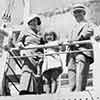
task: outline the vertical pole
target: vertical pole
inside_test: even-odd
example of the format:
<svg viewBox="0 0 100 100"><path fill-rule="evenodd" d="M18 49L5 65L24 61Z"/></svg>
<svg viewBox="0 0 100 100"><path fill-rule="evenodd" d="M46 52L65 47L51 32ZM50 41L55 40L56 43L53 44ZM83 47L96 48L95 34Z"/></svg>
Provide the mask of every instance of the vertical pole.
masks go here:
<svg viewBox="0 0 100 100"><path fill-rule="evenodd" d="M30 14L30 0L25 0L23 1L24 3L24 14L23 19L25 20Z"/></svg>
<svg viewBox="0 0 100 100"><path fill-rule="evenodd" d="M95 92L94 90L96 97L100 96L100 43L95 41L94 42L93 46L94 48L94 61L93 74L93 79L94 77L93 82L94 88Z"/></svg>
<svg viewBox="0 0 100 100"><path fill-rule="evenodd" d="M4 80L4 76L6 65L7 56L7 52L1 48L0 48L2 53L0 57L0 95L4 95L5 94L3 93L7 91L4 91L4 84L5 86ZM3 42L2 40L3 43L0 45L3 46L8 42L8 37L3 35L3 33L1 31L0 34L3 38Z"/></svg>

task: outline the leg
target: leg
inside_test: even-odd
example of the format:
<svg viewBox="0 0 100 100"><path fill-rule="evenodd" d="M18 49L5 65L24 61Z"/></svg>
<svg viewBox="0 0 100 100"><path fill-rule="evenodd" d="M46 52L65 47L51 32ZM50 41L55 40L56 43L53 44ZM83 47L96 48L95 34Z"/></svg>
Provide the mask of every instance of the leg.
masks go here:
<svg viewBox="0 0 100 100"><path fill-rule="evenodd" d="M28 67L28 65L24 65L22 71L22 73L20 81L20 88L21 92L22 90L29 91L27 90L28 88L28 87L31 75L30 70Z"/></svg>
<svg viewBox="0 0 100 100"><path fill-rule="evenodd" d="M52 79L48 80L49 89L49 93L52 93L52 80L50 80Z"/></svg>
<svg viewBox="0 0 100 100"><path fill-rule="evenodd" d="M44 92L48 94L50 90L49 87L49 83L47 77L46 79L44 75L43 77L43 81L44 79L45 83L43 87L43 90L46 91Z"/></svg>
<svg viewBox="0 0 100 100"><path fill-rule="evenodd" d="M43 89L43 82L44 84L43 80L43 76L41 74L40 78L39 76L37 81L38 83L37 89L38 87L38 94L40 94L45 93Z"/></svg>
<svg viewBox="0 0 100 100"><path fill-rule="evenodd" d="M55 93L57 89L57 81L56 80L52 80L51 87L51 93Z"/></svg>
<svg viewBox="0 0 100 100"><path fill-rule="evenodd" d="M75 69L76 71L76 67L75 63L74 58L70 58L68 65L68 72L69 86L69 91L74 91L76 82L76 73Z"/></svg>
<svg viewBox="0 0 100 100"><path fill-rule="evenodd" d="M87 77L89 66L87 59L86 61L86 56L82 54L80 54L76 56L76 69L77 67L76 72L76 91L82 91L83 89L82 90L83 86L82 88L83 84L85 87L86 84L86 80L85 82L86 78L85 80L83 79Z"/></svg>
<svg viewBox="0 0 100 100"><path fill-rule="evenodd" d="M52 88L51 86L52 90L52 93L55 93L56 92L58 87L57 80L59 76L62 72L62 67L60 67L52 69L52 73L51 77L52 83Z"/></svg>

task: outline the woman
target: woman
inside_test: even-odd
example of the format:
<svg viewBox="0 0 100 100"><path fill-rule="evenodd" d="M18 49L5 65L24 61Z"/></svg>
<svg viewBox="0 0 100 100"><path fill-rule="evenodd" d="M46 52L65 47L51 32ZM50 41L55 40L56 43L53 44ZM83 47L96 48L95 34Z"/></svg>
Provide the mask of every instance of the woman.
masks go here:
<svg viewBox="0 0 100 100"><path fill-rule="evenodd" d="M39 61L41 58L40 54L44 52L43 51L42 49L28 49L26 50L21 50L20 54L22 55L20 56L28 56L30 57L25 57L21 60L23 61L22 73L20 81L20 87L21 93L19 94L22 94L26 92L27 93L37 93L38 91L38 81L35 76L36 74L37 76L37 68ZM40 30L41 22L40 17L38 15L34 15L30 17L27 22L27 27L25 27L25 29L20 35L18 39L17 47L18 46L20 48L29 48L33 46L37 46L37 45L41 44L41 36L38 34ZM39 54L37 55L34 54Z"/></svg>

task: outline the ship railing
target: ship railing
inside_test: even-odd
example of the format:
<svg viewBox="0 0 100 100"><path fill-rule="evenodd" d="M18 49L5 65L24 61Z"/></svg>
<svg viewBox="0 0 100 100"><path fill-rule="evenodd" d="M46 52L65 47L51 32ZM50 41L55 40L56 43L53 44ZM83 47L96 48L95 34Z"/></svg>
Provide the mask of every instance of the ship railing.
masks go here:
<svg viewBox="0 0 100 100"><path fill-rule="evenodd" d="M33 46L29 48L19 48L21 49L17 48L12 48L8 51L11 56L6 58L8 59L9 62L10 59L14 59L16 63L16 65L17 63L20 68L23 66L19 65L18 60L18 59L22 58L26 57L24 58L29 57L33 57L31 56L24 56L16 55L12 52L14 51L18 51L19 49L19 51L24 50L34 49L43 48L43 49L47 48L51 48L60 46L64 46L77 45L75 44L79 45L82 44L86 44L90 43L93 44L93 41L89 40L84 40L86 41L81 41L67 42L60 43L55 45L56 44L48 45L41 45ZM93 51L93 48L89 49L81 50L75 50L73 51L69 50L63 51L52 53L37 54L33 54L37 56L39 55L40 56L41 54L41 57L45 56L43 55L48 56L56 54L60 55L60 54L75 53L82 52ZM62 73L59 78L58 81L58 89L59 87L58 91L61 87L61 81L65 80L60 77L65 73ZM7 62L6 62L9 68L10 68L14 75L17 80L18 80L16 73L15 73L11 67L8 62ZM12 79L9 79L12 84L17 90L19 93L19 90L13 82L13 81L10 80ZM67 80L69 79L64 79Z"/></svg>

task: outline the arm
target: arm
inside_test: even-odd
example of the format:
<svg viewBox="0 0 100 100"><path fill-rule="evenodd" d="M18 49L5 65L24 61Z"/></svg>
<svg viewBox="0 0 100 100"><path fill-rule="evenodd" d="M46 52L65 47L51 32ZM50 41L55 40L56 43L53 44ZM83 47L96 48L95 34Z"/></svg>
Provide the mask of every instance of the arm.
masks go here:
<svg viewBox="0 0 100 100"><path fill-rule="evenodd" d="M21 48L25 47L24 46L24 40L25 34L23 30L19 35L19 36L17 40L16 47Z"/></svg>
<svg viewBox="0 0 100 100"><path fill-rule="evenodd" d="M92 23L91 23L87 24L87 25L83 31L84 35L83 33L83 38L85 39L89 39L93 36L95 32L94 31L96 27L96 25Z"/></svg>
<svg viewBox="0 0 100 100"><path fill-rule="evenodd" d="M100 27L95 27L94 32L94 39L98 42L100 42Z"/></svg>

